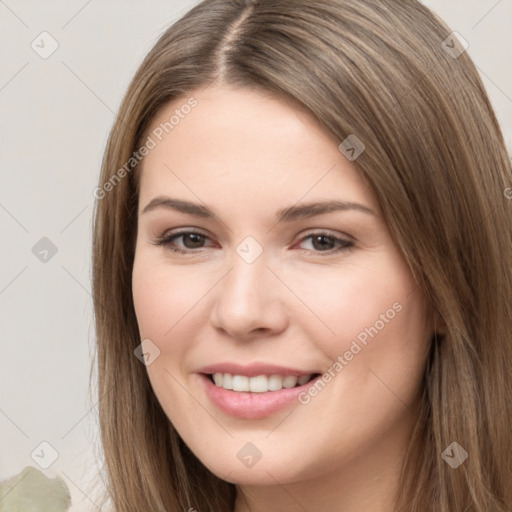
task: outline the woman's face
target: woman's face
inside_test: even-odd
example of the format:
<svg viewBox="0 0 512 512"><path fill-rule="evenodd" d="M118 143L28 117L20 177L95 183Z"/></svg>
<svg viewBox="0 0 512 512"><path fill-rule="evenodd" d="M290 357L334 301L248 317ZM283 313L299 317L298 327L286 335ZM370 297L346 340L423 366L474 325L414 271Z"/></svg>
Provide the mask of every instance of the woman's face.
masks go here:
<svg viewBox="0 0 512 512"><path fill-rule="evenodd" d="M136 251L133 273L133 294L141 339L148 354L147 372L160 405L187 445L212 472L228 481L246 485L307 484L341 477L350 482L363 475L376 486L370 475L398 466L415 413L431 332L424 296L392 239L375 198L353 163L338 148L338 143L305 110L268 94L223 86L173 100L152 122L141 176Z"/></svg>

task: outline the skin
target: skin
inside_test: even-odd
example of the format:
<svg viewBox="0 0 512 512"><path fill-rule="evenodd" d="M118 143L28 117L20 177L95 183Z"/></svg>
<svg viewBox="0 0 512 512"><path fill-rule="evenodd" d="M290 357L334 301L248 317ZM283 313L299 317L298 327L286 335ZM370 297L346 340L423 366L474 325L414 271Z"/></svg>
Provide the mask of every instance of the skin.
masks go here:
<svg viewBox="0 0 512 512"><path fill-rule="evenodd" d="M257 91L220 85L192 93L199 103L144 159L140 185L138 228L133 276L133 295L141 339L151 339L161 353L147 368L151 384L164 412L193 452L216 475L237 485L236 512L328 510L383 512L390 510L406 446L417 411L419 391L433 329L425 299L389 232L374 194L352 163L338 149L339 142L304 109L290 101ZM403 307L307 405L296 403L263 419L249 420L232 417L217 409L205 393L196 371L207 364L229 361L241 363L264 362L302 369L328 370L364 329L374 325L395 302ZM276 225L275 212L289 206L327 200L343 200L367 206L375 215L355 210L336 211ZM160 206L143 214L150 200L163 195L208 206L217 216L209 220ZM236 253L236 248L249 235L263 248L263 254L249 264ZM263 457L250 469L240 462L236 453L249 441L261 451ZM154 244L158 238L185 228L202 232L207 238L180 237L166 246ZM155 117L148 133L171 116L188 98L176 98ZM352 250L335 252L339 245L330 236L353 242ZM318 244L309 236L319 232L329 235ZM188 254L174 253L169 247L185 249Z"/></svg>

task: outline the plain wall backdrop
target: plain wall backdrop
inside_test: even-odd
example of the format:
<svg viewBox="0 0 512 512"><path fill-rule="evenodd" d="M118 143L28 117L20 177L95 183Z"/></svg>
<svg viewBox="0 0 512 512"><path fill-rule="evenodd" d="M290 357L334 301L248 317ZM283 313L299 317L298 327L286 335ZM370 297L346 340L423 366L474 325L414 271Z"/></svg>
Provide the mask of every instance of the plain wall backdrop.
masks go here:
<svg viewBox="0 0 512 512"><path fill-rule="evenodd" d="M89 376L94 340L90 269L92 217L102 153L118 107L132 75L164 29L198 1L73 0L47 1L0 0L0 103L1 137L0 230L1 236L0 297L2 336L0 366L0 481L13 476L29 465L39 468L49 477L60 475L69 487L73 502L72 511L95 511L99 486L94 483L98 470L97 396L88 396ZM512 61L511 0L433 0L426 3L469 43L468 51L479 70L501 124L510 154L512 149ZM45 453L38 461L45 466L55 456L50 447L39 443L48 442L59 455L45 471L31 453Z"/></svg>

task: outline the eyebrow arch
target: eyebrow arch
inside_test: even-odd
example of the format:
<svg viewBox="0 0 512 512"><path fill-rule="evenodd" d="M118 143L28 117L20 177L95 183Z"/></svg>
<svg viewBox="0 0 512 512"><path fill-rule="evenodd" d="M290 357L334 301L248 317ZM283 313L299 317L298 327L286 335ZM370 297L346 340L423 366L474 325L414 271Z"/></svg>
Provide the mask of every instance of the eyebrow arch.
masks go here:
<svg viewBox="0 0 512 512"><path fill-rule="evenodd" d="M335 200L330 201L306 203L299 205L293 205L284 209L280 210L276 213L276 223L289 222L302 218L309 218L323 214L339 211L353 210L371 215L375 215L374 211L368 207L357 203ZM165 196L157 196L150 201L145 207L141 213L144 214L156 209L161 208L169 209L203 218L215 218L216 216L209 208L189 201L175 199Z"/></svg>

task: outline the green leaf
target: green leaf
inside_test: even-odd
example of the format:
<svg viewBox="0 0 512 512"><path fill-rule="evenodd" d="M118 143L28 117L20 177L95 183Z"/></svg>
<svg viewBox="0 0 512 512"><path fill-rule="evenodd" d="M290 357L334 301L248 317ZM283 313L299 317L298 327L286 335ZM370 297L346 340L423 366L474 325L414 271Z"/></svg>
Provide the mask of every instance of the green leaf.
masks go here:
<svg viewBox="0 0 512 512"><path fill-rule="evenodd" d="M31 466L27 466L18 474L8 480L0 482L0 512L63 512L67 511L71 503L71 498L68 487L62 479L58 477L51 479L47 477L39 470Z"/></svg>

